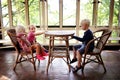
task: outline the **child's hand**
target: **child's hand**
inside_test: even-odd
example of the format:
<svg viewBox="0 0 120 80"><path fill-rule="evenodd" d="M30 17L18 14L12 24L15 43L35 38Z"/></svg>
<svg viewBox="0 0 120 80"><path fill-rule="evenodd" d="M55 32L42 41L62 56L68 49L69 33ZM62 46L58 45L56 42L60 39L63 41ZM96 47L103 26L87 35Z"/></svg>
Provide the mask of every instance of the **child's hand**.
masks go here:
<svg viewBox="0 0 120 80"><path fill-rule="evenodd" d="M47 33L47 30L42 31L42 32L44 35L46 31Z"/></svg>
<svg viewBox="0 0 120 80"><path fill-rule="evenodd" d="M48 30L45 30L46 33Z"/></svg>
<svg viewBox="0 0 120 80"><path fill-rule="evenodd" d="M71 38L73 38L74 34L73 35L72 33Z"/></svg>
<svg viewBox="0 0 120 80"><path fill-rule="evenodd" d="M46 31L42 31L42 34L46 33L44 32Z"/></svg>

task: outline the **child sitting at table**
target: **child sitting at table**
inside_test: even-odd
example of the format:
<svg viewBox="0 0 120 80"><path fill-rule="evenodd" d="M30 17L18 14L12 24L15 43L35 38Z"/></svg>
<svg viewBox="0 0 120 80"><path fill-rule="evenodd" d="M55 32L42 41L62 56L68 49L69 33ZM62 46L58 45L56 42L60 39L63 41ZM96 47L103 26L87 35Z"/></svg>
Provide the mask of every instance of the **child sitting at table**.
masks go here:
<svg viewBox="0 0 120 80"><path fill-rule="evenodd" d="M77 45L73 47L74 55L74 56L71 62L69 63L73 63L77 61L78 61L77 65L73 71L74 72L76 72L83 67L81 66L82 58L82 54L84 54L85 47L89 41L93 39L93 34L91 30L89 29L90 23L91 22L87 19L85 19L81 21L81 26L83 30L85 30L83 38L81 38L77 36L75 36L71 37L77 40L82 42L82 44L81 45ZM94 45L94 43L91 43L89 48L89 52L93 51Z"/></svg>
<svg viewBox="0 0 120 80"><path fill-rule="evenodd" d="M19 43L21 48L22 48L24 52L30 52L31 48L33 51L36 50L36 58L39 60L44 60L45 59L42 54L42 50L41 52L42 48L41 45L37 43L31 44L27 39L27 35L24 27L20 25L18 27L17 25L16 31L17 39Z"/></svg>
<svg viewBox="0 0 120 80"><path fill-rule="evenodd" d="M28 41L32 44L37 43L35 36L40 35L45 33L45 31L40 32L36 32L36 29L34 25L29 25L28 29L29 27L29 32L27 36ZM42 55L44 56L48 56L48 50L46 50L42 45ZM39 43L38 42L38 44L39 44Z"/></svg>

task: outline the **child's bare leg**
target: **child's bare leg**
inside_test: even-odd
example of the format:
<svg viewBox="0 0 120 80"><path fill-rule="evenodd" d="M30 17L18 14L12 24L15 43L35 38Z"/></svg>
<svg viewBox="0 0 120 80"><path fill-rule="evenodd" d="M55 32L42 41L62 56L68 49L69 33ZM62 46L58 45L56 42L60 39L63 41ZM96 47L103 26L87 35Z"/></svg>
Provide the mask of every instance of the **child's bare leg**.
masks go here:
<svg viewBox="0 0 120 80"><path fill-rule="evenodd" d="M36 48L36 52L37 54L41 54L41 48L38 44L34 44L34 45Z"/></svg>
<svg viewBox="0 0 120 80"><path fill-rule="evenodd" d="M48 53L48 50L43 47L43 46L38 43L36 44L39 44L41 47L41 51L46 51L44 52Z"/></svg>
<svg viewBox="0 0 120 80"><path fill-rule="evenodd" d="M37 59L42 60L46 59L42 56L42 50L40 45L38 44L37 44L32 45L35 47L37 55Z"/></svg>
<svg viewBox="0 0 120 80"><path fill-rule="evenodd" d="M76 59L76 51L73 47L73 51L74 55L73 53L73 59Z"/></svg>
<svg viewBox="0 0 120 80"><path fill-rule="evenodd" d="M76 55L76 51L73 47L73 54L74 52L72 61L69 62L72 63L73 63L77 61Z"/></svg>
<svg viewBox="0 0 120 80"><path fill-rule="evenodd" d="M43 47L41 47L42 51L42 55L44 56L48 56L48 51Z"/></svg>
<svg viewBox="0 0 120 80"><path fill-rule="evenodd" d="M80 67L81 66L82 58L82 57L79 51L77 51L77 61L78 59L77 67Z"/></svg>
<svg viewBox="0 0 120 80"><path fill-rule="evenodd" d="M81 63L82 61L82 57L79 51L77 51L77 58L78 62L77 65L73 71L74 73L78 71L78 70L82 68Z"/></svg>

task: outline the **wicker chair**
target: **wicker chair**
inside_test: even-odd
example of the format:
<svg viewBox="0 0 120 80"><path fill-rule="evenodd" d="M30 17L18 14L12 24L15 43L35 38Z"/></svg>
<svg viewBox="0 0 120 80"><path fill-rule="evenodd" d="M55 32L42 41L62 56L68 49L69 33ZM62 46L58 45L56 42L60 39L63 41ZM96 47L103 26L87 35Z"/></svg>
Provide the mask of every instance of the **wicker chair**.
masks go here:
<svg viewBox="0 0 120 80"><path fill-rule="evenodd" d="M84 54L82 57L83 57L82 68L82 73L84 73L84 69L86 64L91 62L92 61L102 65L104 69L104 74L106 71L106 69L103 61L101 55L101 53L107 41L111 34L111 30L107 29L100 29L96 31L92 34L95 34L99 32L102 32L101 36L97 37L96 36L93 40L89 41L89 42L86 46ZM93 41L95 43L95 47L93 51L94 52L88 52L88 49L90 45ZM93 58L94 55L95 58Z"/></svg>
<svg viewBox="0 0 120 80"><path fill-rule="evenodd" d="M9 29L7 32L8 36L10 37L12 44L13 42L13 46L14 46L17 53L17 56L15 64L13 70L15 70L18 63L25 62L23 61L28 61L32 63L35 71L36 71L35 60L36 62L36 57L33 53L32 48L30 52L31 53L27 53L23 51L20 47L19 43L18 43L15 29Z"/></svg>

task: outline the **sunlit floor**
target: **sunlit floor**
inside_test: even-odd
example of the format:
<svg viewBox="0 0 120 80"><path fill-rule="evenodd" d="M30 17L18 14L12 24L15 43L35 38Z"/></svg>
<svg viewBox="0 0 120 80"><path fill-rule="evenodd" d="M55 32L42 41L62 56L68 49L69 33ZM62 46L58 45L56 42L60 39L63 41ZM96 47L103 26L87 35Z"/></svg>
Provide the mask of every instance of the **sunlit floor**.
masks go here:
<svg viewBox="0 0 120 80"><path fill-rule="evenodd" d="M103 68L102 66L95 63L91 63L87 65L86 66L84 72L85 70L85 75L83 76L80 69L75 75L72 71L70 73L68 69L68 68L65 62L61 59L55 59L52 64L51 64L47 75L46 71L47 61L48 60L46 56L46 59L40 62L40 64L39 65L37 61L36 64L37 72L34 71L33 66L32 64L28 62L24 62L20 64L17 65L16 71L13 71L13 66L15 62L16 56L16 52L13 50L0 50L0 80L120 80L120 51L112 51L104 50L102 53L102 57L104 61L107 71L106 73L103 73ZM72 57L72 50L70 53L71 59ZM77 64L75 63L71 65L75 66Z"/></svg>

